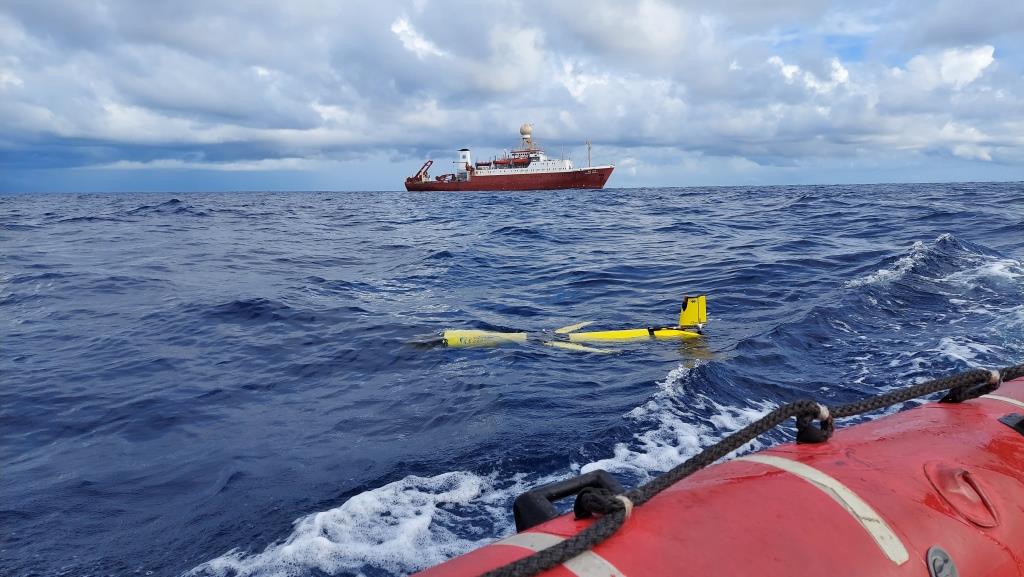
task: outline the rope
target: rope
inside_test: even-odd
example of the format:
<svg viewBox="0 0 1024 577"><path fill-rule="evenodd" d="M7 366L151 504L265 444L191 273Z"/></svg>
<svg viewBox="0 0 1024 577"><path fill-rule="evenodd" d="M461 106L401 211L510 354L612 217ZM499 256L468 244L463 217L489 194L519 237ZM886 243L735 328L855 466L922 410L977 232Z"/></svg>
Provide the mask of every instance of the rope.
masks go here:
<svg viewBox="0 0 1024 577"><path fill-rule="evenodd" d="M606 540L620 528L634 508L642 505L670 486L722 458L792 417L798 417L798 442L821 442L831 436L833 419L853 416L880 409L942 391L950 391L940 402L957 403L994 391L1003 382L1024 376L1024 363L994 371L978 369L898 389L859 401L830 407L806 399L793 402L778 408L645 484L618 496L605 489L583 489L574 507L577 518L585 518L597 513L602 517L581 532L553 546L485 573L480 577L531 577L574 558ZM814 420L822 422L821 430L809 426ZM806 436L816 440L800 441L801 432Z"/></svg>

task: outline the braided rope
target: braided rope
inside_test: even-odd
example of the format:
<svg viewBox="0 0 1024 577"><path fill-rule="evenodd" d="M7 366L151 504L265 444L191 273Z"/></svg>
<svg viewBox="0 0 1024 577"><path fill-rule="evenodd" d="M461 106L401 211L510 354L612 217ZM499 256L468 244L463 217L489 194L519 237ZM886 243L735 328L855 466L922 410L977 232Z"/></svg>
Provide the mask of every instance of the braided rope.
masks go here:
<svg viewBox="0 0 1024 577"><path fill-rule="evenodd" d="M996 389L1003 382L1024 376L1024 363L994 371L978 369L898 389L859 401L831 407L824 406L812 400L799 400L780 407L702 451L647 483L618 496L589 492L582 504L584 510L603 514L598 520L572 537L524 558L486 572L480 577L531 577L563 563L589 550L607 539L622 526L633 506L640 506L675 483L722 458L792 417L826 420L853 416L884 408L916 398L947 390L951 393L942 399L946 402L959 402L986 394Z"/></svg>

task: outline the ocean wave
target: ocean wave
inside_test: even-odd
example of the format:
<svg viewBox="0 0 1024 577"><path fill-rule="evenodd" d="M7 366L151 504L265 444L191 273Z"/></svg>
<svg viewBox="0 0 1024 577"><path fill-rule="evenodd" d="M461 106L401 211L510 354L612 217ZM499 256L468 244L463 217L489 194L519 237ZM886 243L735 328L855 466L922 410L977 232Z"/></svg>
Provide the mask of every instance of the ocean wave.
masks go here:
<svg viewBox="0 0 1024 577"><path fill-rule="evenodd" d="M641 428L630 442L615 444L613 456L538 477L534 474L493 472L483 475L466 471L454 471L430 477L410 476L375 489L359 493L337 507L300 518L289 536L257 553L232 550L185 573L186 577L294 577L320 571L330 574L368 574L378 570L393 574L408 574L480 547L514 531L510 506L515 497L531 488L601 468L642 482L678 464L729 433L739 429L774 409L774 403L759 401L743 407L728 406L703 395L692 398L687 387L695 368L705 365L706 361L679 365L657 384L658 390L648 401L625 415L627 420ZM755 440L733 453L738 454L762 447L765 441Z"/></svg>
<svg viewBox="0 0 1024 577"><path fill-rule="evenodd" d="M62 224L84 222L123 222L123 220L119 218L108 216L79 216L75 217L69 217L58 220L57 222Z"/></svg>
<svg viewBox="0 0 1024 577"><path fill-rule="evenodd" d="M142 205L124 212L125 215L131 216L162 215L173 214L203 217L210 216L210 212L185 203L177 198L172 198L164 202L153 205Z"/></svg>
<svg viewBox="0 0 1024 577"><path fill-rule="evenodd" d="M951 233L939 235L931 244L916 240L907 254L894 260L891 264L863 277L851 280L844 285L848 288L857 288L872 285L888 285L909 276L926 280L943 281L969 280L973 278L992 276L999 276L1013 280L1024 274L1020 261L1004 257L979 245L964 243Z"/></svg>
<svg viewBox="0 0 1024 577"><path fill-rule="evenodd" d="M979 359L987 355L991 355L994 351L994 347L982 343L959 340L952 337L942 337L939 341L938 345L935 351L952 360L960 362L968 366L974 366Z"/></svg>
<svg viewBox="0 0 1024 577"><path fill-rule="evenodd" d="M244 321L265 320L276 321L294 316L295 312L290 306L280 302L264 298L247 299L235 300L205 308L204 316L225 321Z"/></svg>
<svg viewBox="0 0 1024 577"><path fill-rule="evenodd" d="M890 266L878 270L864 277L848 281L845 286L850 289L868 285L874 285L890 283L900 279L918 267L934 253L934 247L941 242L950 242L954 237L950 234L944 234L936 239L931 246L921 241L914 242L908 254L897 259Z"/></svg>
<svg viewBox="0 0 1024 577"><path fill-rule="evenodd" d="M165 209L178 207L182 205L182 201L176 198L170 198L172 199L153 205L143 205L127 211L126 214L132 215L149 212L158 211Z"/></svg>
<svg viewBox="0 0 1024 577"><path fill-rule="evenodd" d="M531 227L519 226L503 226L490 232L490 236L505 236L515 238L531 238L540 239L546 237L544 233Z"/></svg>
<svg viewBox="0 0 1024 577"><path fill-rule="evenodd" d="M512 530L511 517L507 503L516 495L529 488L523 477L514 478L510 484L495 474L484 476L464 471L454 471L430 477L410 476L352 497L338 507L306 516L295 521L293 531L284 541L270 545L264 551L253 554L232 550L187 572L185 576L284 577L306 575L314 569L332 575L340 572L361 574L370 567L394 574L406 574L441 562L453 556L480 546Z"/></svg>
<svg viewBox="0 0 1024 577"><path fill-rule="evenodd" d="M37 230L43 228L41 225L30 224L24 223L19 223L5 222L0 224L0 230L19 231L28 231Z"/></svg>
<svg viewBox="0 0 1024 577"><path fill-rule="evenodd" d="M363 574L374 577L399 575L512 531L511 502L522 490L596 467L610 468L627 486L640 483L782 402L808 397L838 404L973 366L1002 366L1019 361L1024 349L1024 238L1019 233L1021 184L913 185L568 191L548 194L410 195L391 193L144 193L18 196L0 201L0 222L17 225L0 231L4 250L0 284L0 326L4 326L0 414L8 431L3 469L12 510L31 515L6 517L13 540L0 563L1 574L180 574L207 560L221 560L222 573ZM588 355L528 346L485 350L410 347L405 342L452 327L541 330L586 319L620 328L672 321L682 296L697 289L710 295L704 353L663 341L624 347L621 355ZM921 199L956 216L921 220ZM33 511L61 511L64 532L55 539L51 520ZM761 438L765 446L792 438L783 427ZM80 216L115 217L122 222L58 222Z"/></svg>
<svg viewBox="0 0 1024 577"><path fill-rule="evenodd" d="M729 433L739 429L762 417L777 406L769 401L750 401L744 406L731 406L717 402L708 395L694 392L686 387L697 368L706 365L707 361L699 360L693 363L680 365L671 371L664 380L657 383L658 391L650 400L628 413L626 418L642 427L631 441L617 443L613 449L613 455L578 467L583 474L600 468L615 473L625 474L642 482L679 464ZM735 452L742 453L765 446L763 441L755 440Z"/></svg>
<svg viewBox="0 0 1024 577"><path fill-rule="evenodd" d="M967 266L938 279L943 282L958 283L970 290L994 282L1009 285L1019 284L1024 277L1024 262L1015 259L984 255L981 255L973 266Z"/></svg>
<svg viewBox="0 0 1024 577"><path fill-rule="evenodd" d="M81 275L77 273L71 273L56 271L49 272L10 275L2 280L6 283L13 284L21 284L37 282L49 282L70 279Z"/></svg>

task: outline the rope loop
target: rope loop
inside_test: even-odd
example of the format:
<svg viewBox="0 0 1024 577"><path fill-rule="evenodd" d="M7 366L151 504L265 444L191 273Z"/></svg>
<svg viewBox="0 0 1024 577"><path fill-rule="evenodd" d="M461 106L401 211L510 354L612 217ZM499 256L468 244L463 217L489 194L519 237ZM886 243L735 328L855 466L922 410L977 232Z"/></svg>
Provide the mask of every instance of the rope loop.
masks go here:
<svg viewBox="0 0 1024 577"><path fill-rule="evenodd" d="M628 511L627 518L632 509L632 503L627 497L619 495L608 489L601 487L585 487L577 494L574 504L575 519L586 519L596 514L605 515L619 511ZM630 502L628 507L626 501Z"/></svg>
<svg viewBox="0 0 1024 577"><path fill-rule="evenodd" d="M829 408L825 405L812 401L804 401L801 403L810 403L812 408L801 411L797 416L797 433L796 437L797 443L806 444L813 444L825 442L834 434L834 421ZM821 422L817 427L813 424L815 420Z"/></svg>

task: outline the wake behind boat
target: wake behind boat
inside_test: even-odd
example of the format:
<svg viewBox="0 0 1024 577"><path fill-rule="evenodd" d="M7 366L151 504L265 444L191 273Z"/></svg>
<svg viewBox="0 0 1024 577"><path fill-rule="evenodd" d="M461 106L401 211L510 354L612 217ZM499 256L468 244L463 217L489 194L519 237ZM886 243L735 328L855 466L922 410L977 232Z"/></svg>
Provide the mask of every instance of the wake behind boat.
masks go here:
<svg viewBox="0 0 1024 577"><path fill-rule="evenodd" d="M614 165L590 166L590 146L588 141L588 167L575 169L571 159L550 159L532 138L532 124L526 123L520 127L521 147L498 158L472 163L470 148L460 149L455 172L430 178L429 172L434 160L427 160L417 173L404 181L407 191L464 191L519 190L594 189L602 189L614 169Z"/></svg>

